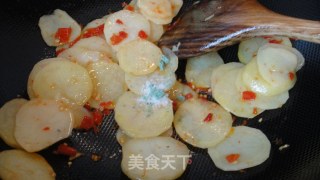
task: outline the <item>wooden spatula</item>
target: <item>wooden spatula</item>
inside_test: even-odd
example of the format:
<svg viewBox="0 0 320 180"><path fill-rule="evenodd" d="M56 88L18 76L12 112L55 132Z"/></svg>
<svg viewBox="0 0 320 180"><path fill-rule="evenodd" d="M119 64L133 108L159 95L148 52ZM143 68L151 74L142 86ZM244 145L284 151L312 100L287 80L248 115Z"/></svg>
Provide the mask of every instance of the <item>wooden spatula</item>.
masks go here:
<svg viewBox="0 0 320 180"><path fill-rule="evenodd" d="M205 0L197 5L195 5L193 9L185 13L175 27L165 33L165 34L159 42L159 46L166 46L170 48L175 45L180 44L179 49L176 53L180 58L186 58L196 56L234 44L241 40L256 36L279 35L287 36L295 39L299 39L316 43L320 43L320 21L314 21L295 18L282 15L274 12L264 7L255 0Z"/></svg>

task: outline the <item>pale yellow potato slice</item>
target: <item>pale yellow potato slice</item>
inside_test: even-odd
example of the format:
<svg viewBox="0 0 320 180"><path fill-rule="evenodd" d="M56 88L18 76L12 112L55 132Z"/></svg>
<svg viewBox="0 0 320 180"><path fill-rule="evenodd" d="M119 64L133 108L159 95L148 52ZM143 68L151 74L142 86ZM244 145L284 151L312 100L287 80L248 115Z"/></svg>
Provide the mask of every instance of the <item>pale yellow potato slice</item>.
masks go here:
<svg viewBox="0 0 320 180"><path fill-rule="evenodd" d="M16 121L15 130L14 134L17 141L23 149L29 152L36 152L42 150L59 141L69 136L73 127L73 116L68 106L60 101L40 99L34 99L24 104L19 110L16 116Z"/></svg>
<svg viewBox="0 0 320 180"><path fill-rule="evenodd" d="M174 72L168 71L163 71L157 70L153 72L153 73L145 75L137 76L133 75L130 73L125 73L125 81L131 91L139 95L143 95L147 94L151 86L159 90L166 91L168 90L175 84L176 80L176 76Z"/></svg>
<svg viewBox="0 0 320 180"><path fill-rule="evenodd" d="M174 126L176 131L181 138L188 143L196 147L205 148L209 147L214 146L223 140L229 132L232 126L232 117L230 113L225 110L217 104L213 102L201 99L194 98L183 102L178 109L175 114L174 121Z"/></svg>
<svg viewBox="0 0 320 180"><path fill-rule="evenodd" d="M124 144L122 148L122 158L121 167L123 172L131 179L159 180L164 179L176 179L182 175L186 168L190 156L189 154L189 150L186 145L181 142L170 137L153 137L155 138L143 139L133 139ZM134 159L138 159L141 163L141 166L136 166L132 163ZM170 165L167 164L169 160Z"/></svg>
<svg viewBox="0 0 320 180"><path fill-rule="evenodd" d="M118 61L120 66L125 72L134 74L135 75L144 75L149 74L155 71L157 68L160 62L162 55L162 53L159 47L158 47L154 44L146 40L135 40L128 43L121 48L119 50L117 54Z"/></svg>
<svg viewBox="0 0 320 180"><path fill-rule="evenodd" d="M300 52L292 48L287 47L282 45L272 44L267 44L259 49L257 56L257 63L259 71L261 75L266 81L274 86L280 86L287 83L292 81L291 76L290 78L290 73L294 73L302 67L304 63L304 59ZM295 73L294 76L295 79Z"/></svg>
<svg viewBox="0 0 320 180"><path fill-rule="evenodd" d="M265 110L263 110L254 106L254 104L249 100L243 100L242 97L242 92L237 88L236 83L237 79L240 74L241 67L232 70L224 74L215 85L213 90L212 88L212 94L215 100L225 109L235 115L240 117L249 118L253 118Z"/></svg>
<svg viewBox="0 0 320 180"><path fill-rule="evenodd" d="M242 72L242 75L240 75L242 78L244 85L246 86L252 91L265 96L275 96L285 92L292 88L297 80L295 72L293 70L294 78L292 79L291 80L288 74L284 75L287 80L286 81L282 81L282 83L270 83L265 80L259 72L259 71L256 58L254 58L250 63L246 65Z"/></svg>
<svg viewBox="0 0 320 180"><path fill-rule="evenodd" d="M193 83L196 87L209 88L211 85L211 78L213 69L225 63L224 62L223 60L217 52L212 52L201 56L190 58L187 61L185 76L187 81Z"/></svg>
<svg viewBox="0 0 320 180"><path fill-rule="evenodd" d="M153 23L152 21L149 21L150 25L150 34L148 39L152 42L156 42L161 38L164 33L164 29L162 25Z"/></svg>
<svg viewBox="0 0 320 180"><path fill-rule="evenodd" d="M135 94L129 91L125 93L119 98L117 103L115 107L115 119L121 129L123 129L126 133L128 135L134 138L141 138L154 137L159 135L167 130L171 127L173 120L173 113L172 104L170 100L165 96L160 98L148 99L150 97L140 96Z"/></svg>
<svg viewBox="0 0 320 180"><path fill-rule="evenodd" d="M226 64L221 65L214 69L213 69L211 77L211 88L212 92L214 90L216 85L221 78L221 77L225 76L225 74L234 69L237 69L244 66L242 63L231 62Z"/></svg>
<svg viewBox="0 0 320 180"><path fill-rule="evenodd" d="M19 98L20 99L13 99L7 102L1 107L0 112L0 136L6 144L12 147L16 148L20 148L20 146L17 142L14 136L14 131L16 119L16 115L19 110L23 104L24 105L27 101L27 100Z"/></svg>
<svg viewBox="0 0 320 180"><path fill-rule="evenodd" d="M171 0L138 0L137 7L138 5L139 10L141 13L143 15L148 19L153 22L157 24L162 24L160 25L172 23L171 22L174 16L172 5L170 1Z"/></svg>
<svg viewBox="0 0 320 180"><path fill-rule="evenodd" d="M128 90L127 86L125 82L125 75L124 71L120 68L118 64L114 63L110 63L103 61L97 61L99 62L90 63L87 68L93 83L93 91L92 96L89 102L90 105L95 108L99 108L100 103L103 102L107 102L111 101L116 102L119 97L125 92Z"/></svg>
<svg viewBox="0 0 320 180"><path fill-rule="evenodd" d="M79 24L71 17L64 11L60 10L61 9L57 9L50 15L45 15L41 17L38 24L40 28L42 37L48 46L58 46L64 44L59 42L59 40L55 39L55 35L58 29L61 28L71 28L71 33L70 38L68 42L72 42L73 41L80 36L81 32L81 28Z"/></svg>
<svg viewBox="0 0 320 180"><path fill-rule="evenodd" d="M81 39L75 45L70 48L65 50L58 55L58 57L69 59L70 61L75 62L85 67L86 66L91 62L103 61L112 62L113 54L111 47L107 44L105 40L100 37L94 36L93 37Z"/></svg>
<svg viewBox="0 0 320 180"><path fill-rule="evenodd" d="M133 138L127 135L123 130L119 128L116 133L116 137L117 141L121 146L127 142L128 141L132 139L133 139ZM164 137L171 137L173 134L173 129L171 126L171 128L159 135L159 136Z"/></svg>
<svg viewBox="0 0 320 180"><path fill-rule="evenodd" d="M147 35L150 35L150 24L148 20L143 16L139 13L126 10L122 10L111 14L110 14L106 20L105 26L104 29L104 33L107 43L117 52L121 46L128 43L129 42L138 39L140 39L139 34L140 31L144 31ZM128 37L124 38L121 42L114 43L111 38L114 36L120 35L118 34L122 31L126 33ZM121 23L116 23L120 21Z"/></svg>
<svg viewBox="0 0 320 180"><path fill-rule="evenodd" d="M56 175L54 171L47 161L40 155L35 153L30 153L20 150L6 150L1 152L0 153L0 178L4 180L40 180L54 180Z"/></svg>
<svg viewBox="0 0 320 180"><path fill-rule="evenodd" d="M37 73L34 79L33 85L33 89L36 97L48 99L64 100L66 102L71 104L84 105L88 101L91 96L92 92L92 82L89 74L86 69L79 65L75 63L68 61L55 61L50 63Z"/></svg>
<svg viewBox="0 0 320 180"><path fill-rule="evenodd" d="M234 128L233 132L223 141L217 145L212 147L208 148L208 152L215 165L220 169L227 171L236 171L256 166L262 163L268 159L270 154L271 147L271 143L263 132L258 129L253 128L244 126L239 126ZM239 157L233 162L229 162L227 159L228 156L233 156L235 155Z"/></svg>
<svg viewBox="0 0 320 180"><path fill-rule="evenodd" d="M173 11L174 16L176 16L179 12L181 8L183 5L183 0L170 0L171 4L171 7Z"/></svg>
<svg viewBox="0 0 320 180"><path fill-rule="evenodd" d="M278 36L270 36L266 37L257 37L251 38L247 40L242 41L239 45L238 53L238 57L241 63L248 64L252 59L256 57L258 52L259 48L266 44L274 42L276 42L289 47L292 47L292 44L289 38L288 37Z"/></svg>

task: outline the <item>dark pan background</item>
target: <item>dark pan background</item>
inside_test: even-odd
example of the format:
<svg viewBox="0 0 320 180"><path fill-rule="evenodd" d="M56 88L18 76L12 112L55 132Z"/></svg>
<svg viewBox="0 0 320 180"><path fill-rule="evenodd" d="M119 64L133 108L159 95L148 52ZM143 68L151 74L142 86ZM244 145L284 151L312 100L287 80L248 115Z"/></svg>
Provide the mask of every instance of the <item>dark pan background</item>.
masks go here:
<svg viewBox="0 0 320 180"><path fill-rule="evenodd" d="M248 121L248 126L259 128L267 135L272 144L271 156L266 162L259 166L240 172L224 172L216 168L205 150L198 149L189 146L193 153L192 163L188 167L181 179L309 179L320 179L320 74L320 45L296 40L293 45L306 57L306 64L298 73L298 82L290 92L290 99L281 109L265 112L258 117ZM27 98L26 87L28 75L35 63L42 59L54 56L54 49L46 46L42 39L37 23L41 15L48 14L57 8L67 11L76 21L83 25L110 12L120 9L122 1L112 0L99 1L95 0L49 0L45 1L13 0L2 3L0 13L0 41L1 45L0 52L0 106L9 100L19 96ZM75 160L70 168L67 164L68 158L52 154L58 143L47 149L40 152L53 167L57 175L57 179L127 179L120 169L121 155L120 146L116 143L115 134L117 127L112 116L106 118L101 128L101 132L97 135L91 132L86 133L74 131L71 137L65 141L76 148L85 155ZM303 1L299 0L260 0L263 5L277 12L291 16L314 20L320 20L320 0ZM237 45L223 49L219 53L226 62L236 61ZM92 161L90 156L94 153L99 155L103 158L97 162ZM178 72L179 77L183 77L183 68L186 63L182 62ZM288 149L284 151L277 150L283 144L291 144ZM1 141L0 141L0 150L11 149ZM192 4L192 0L185 0L184 9ZM243 119L236 118L235 125L243 123ZM257 122L263 116L263 123Z"/></svg>

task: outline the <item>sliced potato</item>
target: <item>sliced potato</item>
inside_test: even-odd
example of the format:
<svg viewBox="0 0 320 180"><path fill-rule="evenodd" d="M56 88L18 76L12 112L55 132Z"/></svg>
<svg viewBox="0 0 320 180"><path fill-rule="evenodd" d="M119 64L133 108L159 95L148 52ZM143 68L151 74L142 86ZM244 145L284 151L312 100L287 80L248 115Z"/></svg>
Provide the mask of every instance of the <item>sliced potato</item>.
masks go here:
<svg viewBox="0 0 320 180"><path fill-rule="evenodd" d="M14 99L7 102L1 107L0 112L0 136L4 141L6 144L12 147L16 148L20 148L20 146L17 142L14 136L14 131L16 119L16 115L19 110L23 104L24 105L27 101L27 100L19 98L20 99Z"/></svg>
<svg viewBox="0 0 320 180"><path fill-rule="evenodd" d="M140 12L148 19L153 22L157 24L167 24L171 23L172 19L173 19L174 15L171 2L169 1L171 0L138 0L137 6L138 6Z"/></svg>
<svg viewBox="0 0 320 180"><path fill-rule="evenodd" d="M278 36L270 36L265 37L257 37L251 38L247 40L242 41L239 45L238 53L238 57L241 63L248 64L251 60L257 56L257 51L258 53L259 48L266 44L271 43L277 43L290 47L292 47L292 44L289 38L288 37Z"/></svg>
<svg viewBox="0 0 320 180"><path fill-rule="evenodd" d="M212 94L214 98L223 108L237 116L247 118L252 118L264 111L264 110L261 109L254 106L250 100L243 100L242 97L242 93L244 92L239 91L236 85L236 82L240 73L241 67L232 70L226 73L225 73L223 77L219 78L219 80L215 85L213 90L212 88Z"/></svg>
<svg viewBox="0 0 320 180"><path fill-rule="evenodd" d="M152 42L156 42L161 38L164 33L164 29L162 25L156 24L151 21L149 21L150 25L150 31L149 40Z"/></svg>
<svg viewBox="0 0 320 180"><path fill-rule="evenodd" d="M92 82L90 78L89 74L86 69L77 64L73 63L69 61L55 61L50 63L37 73L34 79L33 88L36 97L42 98L49 99L63 100L68 103L74 103L78 105L84 105L88 101L91 96L92 92Z"/></svg>
<svg viewBox="0 0 320 180"><path fill-rule="evenodd" d="M127 91L127 86L125 82L125 75L124 71L120 68L118 64L114 63L110 63L103 61L97 61L99 62L92 63L88 65L87 70L88 70L93 83L93 91L92 96L89 102L90 105L95 108L99 108L100 103L103 102L107 102L111 101L116 102L119 97L125 92Z"/></svg>
<svg viewBox="0 0 320 180"><path fill-rule="evenodd" d="M220 143L218 145L208 148L208 152L215 165L219 168L225 171L236 171L256 166L262 163L269 158L271 146L271 144L267 137L261 131L257 129L244 126L234 127L233 133Z"/></svg>
<svg viewBox="0 0 320 180"><path fill-rule="evenodd" d="M291 81L295 79L295 73L304 63L304 59L302 55L297 51L292 48L287 47L282 45L272 44L267 44L259 49L257 56L257 61L259 72L266 81L274 86L281 86L282 84L286 84ZM293 77L294 78L289 74L293 73Z"/></svg>
<svg viewBox="0 0 320 180"><path fill-rule="evenodd" d="M243 64L234 62L229 62L231 63L224 64L217 67L218 68L213 69L211 77L211 87L212 91L214 90L216 85L220 79L224 76L225 76L226 73L234 69L237 69L244 66Z"/></svg>
<svg viewBox="0 0 320 180"><path fill-rule="evenodd" d="M71 34L69 39L67 43L68 43L73 41L80 36L81 32L81 28L79 24L66 13L66 12L59 9L57 9L50 15L45 15L41 17L38 24L40 28L42 37L48 46L58 46L66 43L60 42L59 39L56 39L55 36L59 28L71 28Z"/></svg>
<svg viewBox="0 0 320 180"><path fill-rule="evenodd" d="M129 73L125 73L125 81L131 91L139 95L145 95L149 90L151 86L159 90L166 91L170 89L175 83L176 81L176 77L174 72L168 71L163 71L157 70L153 72L153 73L145 75L140 76L136 76Z"/></svg>
<svg viewBox="0 0 320 180"><path fill-rule="evenodd" d="M86 66L91 62L96 62L101 60L109 62L112 62L113 54L111 47L107 44L105 40L100 37L93 36L93 37L81 39L75 45L70 48L65 50L58 55L58 57L69 59L70 61L75 62L85 67Z"/></svg>
<svg viewBox="0 0 320 180"><path fill-rule="evenodd" d="M122 158L121 167L123 172L131 179L159 180L162 179L175 179L181 176L185 170L187 165L188 160L190 156L187 146L182 143L181 142L170 137L153 137L155 138L143 139L133 139L124 144L122 150ZM137 167L134 163L135 158L142 165ZM168 165L169 162L171 166Z"/></svg>
<svg viewBox="0 0 320 180"><path fill-rule="evenodd" d="M135 75L144 75L149 74L155 71L157 68L160 62L162 55L162 53L159 47L158 47L154 44L146 40L135 40L128 43L118 50L117 57L118 58L120 67L127 73L131 73Z"/></svg>
<svg viewBox="0 0 320 180"><path fill-rule="evenodd" d="M185 76L187 81L193 83L196 87L209 88L211 85L211 78L213 69L225 63L224 62L223 60L217 52L212 52L204 55L188 59L186 67Z"/></svg>
<svg viewBox="0 0 320 180"><path fill-rule="evenodd" d="M295 72L292 72L294 75L293 79L290 79L288 73L285 78L287 79L286 81L282 81L282 83L271 83L267 82L264 78L259 72L259 71L256 58L254 58L251 62L247 64L245 68L243 69L242 74L241 76L244 84L246 86L252 91L265 96L275 96L287 91L293 87L296 81L296 77Z"/></svg>
<svg viewBox="0 0 320 180"><path fill-rule="evenodd" d="M174 126L176 131L181 138L188 143L196 147L207 148L215 145L222 141L230 131L232 124L232 117L230 113L225 110L216 103L201 99L195 98L188 100L181 104L176 113L174 119Z"/></svg>
<svg viewBox="0 0 320 180"><path fill-rule="evenodd" d="M16 116L16 121L15 130L14 134L17 141L23 149L29 152L36 152L41 150L69 136L71 132L73 125L73 116L69 108L64 103L53 100L38 99L34 99L24 104L19 110Z"/></svg>
<svg viewBox="0 0 320 180"><path fill-rule="evenodd" d="M150 25L148 20L140 14L139 13L126 10L122 10L109 15L109 16L106 21L104 29L104 32L107 43L116 51L122 46L127 43L134 40L140 39L139 34L140 31L142 31L149 36L150 34ZM127 36L120 41L114 41L115 37L119 36L121 32L125 32Z"/></svg>
<svg viewBox="0 0 320 180"><path fill-rule="evenodd" d="M55 172L45 159L41 155L34 153L28 153L21 150L8 150L0 152L0 178L4 180L35 180L39 179L44 180L55 180Z"/></svg>
<svg viewBox="0 0 320 180"><path fill-rule="evenodd" d="M154 137L159 135L167 130L171 127L173 119L173 113L172 104L170 100L165 96L160 98L156 98L152 101L148 101L145 96L139 96L131 92L126 92L119 98L117 103L115 107L115 119L121 129L123 129L126 133L128 135L134 138L139 138Z"/></svg>
<svg viewBox="0 0 320 180"><path fill-rule="evenodd" d="M133 138L127 135L123 130L119 128L116 133L116 138L118 143L121 145L125 144L126 142L132 139L133 139ZM170 128L166 131L159 135L159 136L164 137L171 137L173 133L173 129L172 127Z"/></svg>
<svg viewBox="0 0 320 180"><path fill-rule="evenodd" d="M50 59L45 59L40 61L35 64L32 70L29 75L28 81L27 88L28 95L30 99L36 98L36 96L34 92L33 87L34 80L36 76L37 73L41 70L47 65L51 62L56 61L66 60L68 59L60 58L48 58Z"/></svg>

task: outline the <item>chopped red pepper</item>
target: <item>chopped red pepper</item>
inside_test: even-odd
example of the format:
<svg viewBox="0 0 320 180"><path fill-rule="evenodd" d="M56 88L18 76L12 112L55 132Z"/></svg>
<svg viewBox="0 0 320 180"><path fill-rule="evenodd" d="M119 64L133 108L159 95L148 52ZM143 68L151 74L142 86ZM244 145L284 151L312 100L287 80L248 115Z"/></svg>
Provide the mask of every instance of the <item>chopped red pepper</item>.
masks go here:
<svg viewBox="0 0 320 180"><path fill-rule="evenodd" d="M49 131L50 129L50 127L46 126L48 127L44 127L43 130L44 131Z"/></svg>
<svg viewBox="0 0 320 180"><path fill-rule="evenodd" d="M213 114L211 113L209 113L204 120L204 122L208 122L212 121L213 117Z"/></svg>
<svg viewBox="0 0 320 180"><path fill-rule="evenodd" d="M254 92L250 91L245 91L243 92L242 93L242 99L245 100L255 100L256 98L256 94Z"/></svg>
<svg viewBox="0 0 320 180"><path fill-rule="evenodd" d="M148 38L148 34L146 34L146 32L142 30L140 30L138 34L138 36L142 39L147 39Z"/></svg>
<svg viewBox="0 0 320 180"><path fill-rule="evenodd" d="M289 76L290 80L294 80L295 76L296 75L292 72L289 72Z"/></svg>
<svg viewBox="0 0 320 180"><path fill-rule="evenodd" d="M103 114L107 116L108 115L111 113L110 109L104 109L102 112Z"/></svg>
<svg viewBox="0 0 320 180"><path fill-rule="evenodd" d="M129 5L127 7L126 5L126 9L130 11L134 11L135 9L133 6Z"/></svg>
<svg viewBox="0 0 320 180"><path fill-rule="evenodd" d="M87 130L87 131L94 127L95 127L95 123L93 119L87 116L84 116L84 118L81 123L80 128L83 129Z"/></svg>
<svg viewBox="0 0 320 180"><path fill-rule="evenodd" d="M110 38L111 42L112 45L116 45L118 44L128 37L128 34L126 32L122 31L121 31L117 34L112 34L114 35Z"/></svg>
<svg viewBox="0 0 320 180"><path fill-rule="evenodd" d="M111 101L107 101L109 102L102 102L99 104L101 108L102 107L104 109L114 109L114 103Z"/></svg>
<svg viewBox="0 0 320 180"><path fill-rule="evenodd" d="M70 156L73 157L71 156L76 156L77 152L77 150L75 148L71 147L66 144L60 144L57 149L56 152L58 154Z"/></svg>
<svg viewBox="0 0 320 180"><path fill-rule="evenodd" d="M56 33L54 37L55 37L55 38L58 42L59 43L63 43L63 44L68 42L70 39L72 31L71 27L67 28L59 28Z"/></svg>
<svg viewBox="0 0 320 180"><path fill-rule="evenodd" d="M190 93L189 93L185 95L185 97L187 100L193 98L193 95Z"/></svg>
<svg viewBox="0 0 320 180"><path fill-rule="evenodd" d="M103 117L102 113L98 111L94 111L92 114L93 116L93 120L96 126L97 124L97 126L101 125L103 118Z"/></svg>
<svg viewBox="0 0 320 180"><path fill-rule="evenodd" d="M117 24L121 24L122 26L123 23L124 22L119 19L117 19L116 22Z"/></svg>
<svg viewBox="0 0 320 180"><path fill-rule="evenodd" d="M89 37L102 35L104 30L104 24L100 25L94 28L90 28L85 31L82 36L84 38L89 38Z"/></svg>
<svg viewBox="0 0 320 180"><path fill-rule="evenodd" d="M89 103L86 103L84 106L84 108L88 110L88 111L92 111L90 110L92 109Z"/></svg>
<svg viewBox="0 0 320 180"><path fill-rule="evenodd" d="M175 101L172 102L173 109L175 112L178 108L178 103Z"/></svg>
<svg viewBox="0 0 320 180"><path fill-rule="evenodd" d="M256 108L253 109L253 114L256 114L254 115L258 114L258 109Z"/></svg>
<svg viewBox="0 0 320 180"><path fill-rule="evenodd" d="M271 36L263 36L264 39L270 39L274 37Z"/></svg>
<svg viewBox="0 0 320 180"><path fill-rule="evenodd" d="M237 161L239 159L240 155L241 154L230 154L225 157L228 162L229 163L233 163Z"/></svg>
<svg viewBox="0 0 320 180"><path fill-rule="evenodd" d="M269 40L269 43L278 44L280 44L284 41L280 40L272 39L273 40Z"/></svg>

